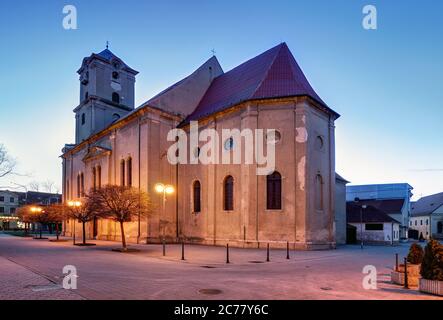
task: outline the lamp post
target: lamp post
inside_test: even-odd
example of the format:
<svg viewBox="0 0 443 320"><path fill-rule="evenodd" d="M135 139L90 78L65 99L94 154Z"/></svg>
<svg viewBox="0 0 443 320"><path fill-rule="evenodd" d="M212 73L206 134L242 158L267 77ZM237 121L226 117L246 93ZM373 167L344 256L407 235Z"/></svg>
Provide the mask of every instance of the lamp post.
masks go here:
<svg viewBox="0 0 443 320"><path fill-rule="evenodd" d="M30 208L31 213L38 214L42 213L43 212L44 212L42 208L40 207L39 207L34 206ZM39 223L40 225L39 231L40 237L38 238L42 239L42 227L41 223ZM35 236L35 239L37 239L37 236Z"/></svg>
<svg viewBox="0 0 443 320"><path fill-rule="evenodd" d="M79 201L68 201L68 206L72 208L74 209L72 210L76 210L82 206L82 203ZM75 226L76 222L74 218L73 225L73 245L75 245Z"/></svg>
<svg viewBox="0 0 443 320"><path fill-rule="evenodd" d="M363 215L363 210L367 208L367 205L361 205L360 208L360 230L361 246L362 251L363 249ZM359 205L360 200L357 196L354 200L357 205Z"/></svg>
<svg viewBox="0 0 443 320"><path fill-rule="evenodd" d="M155 186L155 190L158 194L162 194L162 213L164 217L165 212L166 198L167 194L168 195L174 194L175 190L174 186L170 185L166 185L162 183L157 183ZM162 228L162 232L163 238L164 240L165 232L165 227L163 224Z"/></svg>

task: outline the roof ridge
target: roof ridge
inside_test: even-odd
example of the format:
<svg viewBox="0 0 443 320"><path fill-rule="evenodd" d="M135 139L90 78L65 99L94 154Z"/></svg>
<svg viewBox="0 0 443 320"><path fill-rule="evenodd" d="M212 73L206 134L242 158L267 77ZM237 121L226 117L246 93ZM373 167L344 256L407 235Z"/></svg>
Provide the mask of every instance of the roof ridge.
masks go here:
<svg viewBox="0 0 443 320"><path fill-rule="evenodd" d="M269 74L269 73L273 66L283 47L285 43L284 42L278 45L278 47L279 47L267 70L264 77L263 78L259 83L253 93L252 96L256 96L255 95L259 90L267 78Z"/></svg>

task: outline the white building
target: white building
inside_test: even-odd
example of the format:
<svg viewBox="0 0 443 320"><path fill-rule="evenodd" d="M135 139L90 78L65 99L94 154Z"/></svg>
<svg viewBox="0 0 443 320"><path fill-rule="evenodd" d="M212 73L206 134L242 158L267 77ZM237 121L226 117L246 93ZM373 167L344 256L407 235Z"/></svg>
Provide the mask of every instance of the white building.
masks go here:
<svg viewBox="0 0 443 320"><path fill-rule="evenodd" d="M406 183L398 183L396 184L386 184L364 185L347 186L347 201L351 202L358 198L360 199L361 204L372 206L388 214L392 218L398 221L400 225L400 238L404 239L408 239L408 234L409 220L411 212L411 200L413 187Z"/></svg>
<svg viewBox="0 0 443 320"><path fill-rule="evenodd" d="M422 235L424 239L428 239L431 237L437 239L443 239L443 193L439 193L422 198L412 204L412 210L409 228L417 231L416 237L420 237Z"/></svg>

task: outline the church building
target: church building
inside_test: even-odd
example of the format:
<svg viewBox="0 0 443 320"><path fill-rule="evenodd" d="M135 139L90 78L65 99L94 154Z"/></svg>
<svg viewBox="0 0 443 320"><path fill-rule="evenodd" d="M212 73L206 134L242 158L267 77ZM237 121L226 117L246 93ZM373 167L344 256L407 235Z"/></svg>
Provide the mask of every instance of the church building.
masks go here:
<svg viewBox="0 0 443 320"><path fill-rule="evenodd" d="M339 116L314 91L286 44L282 43L226 72L214 55L189 75L136 108L135 103L135 85L137 72L108 49L85 58L79 70L80 90L79 104L75 109L75 144L66 144L63 150L63 201L80 199L91 189L107 185L123 185L141 189L149 194L155 209L151 215L126 224L127 241L135 243L158 243L164 239L169 242L186 241L200 244L221 245L229 244L240 247L261 247L268 243L276 247L286 247L287 241L292 249L330 249L336 246L335 215L335 121ZM264 144L272 144L275 149L275 169L265 175L257 175L258 163L170 163L167 152L176 141L169 141L168 134L179 127L190 138L192 123L198 123L198 130L213 129L222 137L222 129L276 130L273 138L265 137ZM99 219L88 224L87 236L92 239L120 240L120 227L108 219ZM154 190L157 183L173 186L174 192L166 195L166 201ZM70 236L75 231L80 235L81 225L71 220L64 223L65 235ZM220 154L232 152L232 137L217 144ZM199 155L201 146L187 152Z"/></svg>

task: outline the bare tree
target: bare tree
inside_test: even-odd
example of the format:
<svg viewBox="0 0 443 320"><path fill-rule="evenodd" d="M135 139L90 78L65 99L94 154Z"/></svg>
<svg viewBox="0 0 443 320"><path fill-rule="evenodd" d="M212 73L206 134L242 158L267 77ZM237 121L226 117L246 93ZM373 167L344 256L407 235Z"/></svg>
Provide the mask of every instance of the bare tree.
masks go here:
<svg viewBox="0 0 443 320"><path fill-rule="evenodd" d="M115 186L109 185L91 192L88 197L94 211L101 216L112 219L120 224L122 245L123 251L127 251L126 238L125 239L124 224L126 222L130 222L134 219L140 216L147 216L152 210L152 205L147 194L146 193L135 188L120 186Z"/></svg>
<svg viewBox="0 0 443 320"><path fill-rule="evenodd" d="M0 178L3 178L13 173L14 170L16 166L16 161L12 158L9 155L6 149L3 144L0 144Z"/></svg>
<svg viewBox="0 0 443 320"><path fill-rule="evenodd" d="M80 223L82 223L82 245L87 245L86 240L86 223L91 221L95 218L100 216L100 212L96 211L95 206L91 205L94 204L90 201L89 197L85 197L85 201L76 205L69 206L65 206L65 212L67 218L71 218Z"/></svg>
<svg viewBox="0 0 443 320"><path fill-rule="evenodd" d="M59 237L60 233L59 226L68 216L68 211L67 211L65 206L61 204L53 204L46 207L45 210L48 214L48 220L56 225L56 240L59 241Z"/></svg>
<svg viewBox="0 0 443 320"><path fill-rule="evenodd" d="M50 193L52 193L53 188L55 188L55 184L54 182L50 180L47 180L41 184L44 191Z"/></svg>
<svg viewBox="0 0 443 320"><path fill-rule="evenodd" d="M39 192L40 188L40 183L36 181L33 181L29 183L29 190Z"/></svg>

